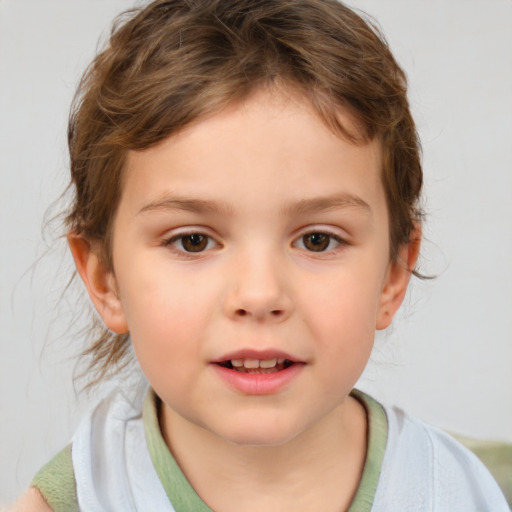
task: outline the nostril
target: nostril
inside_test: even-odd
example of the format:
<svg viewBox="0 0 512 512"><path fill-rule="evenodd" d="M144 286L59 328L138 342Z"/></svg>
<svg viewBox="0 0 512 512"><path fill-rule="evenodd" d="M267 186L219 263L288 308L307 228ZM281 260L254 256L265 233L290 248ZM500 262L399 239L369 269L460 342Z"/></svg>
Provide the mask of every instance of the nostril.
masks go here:
<svg viewBox="0 0 512 512"><path fill-rule="evenodd" d="M277 318L282 316L285 314L285 310L281 309L277 309L268 311L267 312L263 311L252 311L251 309L247 309L239 308L234 311L235 316L238 317L253 316L257 318L263 318L268 315L268 316Z"/></svg>

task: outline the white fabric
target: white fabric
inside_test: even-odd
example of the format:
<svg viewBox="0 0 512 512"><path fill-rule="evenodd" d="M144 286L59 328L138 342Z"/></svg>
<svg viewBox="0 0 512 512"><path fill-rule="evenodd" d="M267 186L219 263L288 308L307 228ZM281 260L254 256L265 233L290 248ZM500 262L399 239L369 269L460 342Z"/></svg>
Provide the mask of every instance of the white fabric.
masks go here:
<svg viewBox="0 0 512 512"><path fill-rule="evenodd" d="M82 422L72 439L72 457L77 487L78 504L81 512L143 511L174 512L152 463L147 447L142 417L142 404L148 386L140 388L134 396L127 396L121 391L114 392L99 404L89 417Z"/></svg>
<svg viewBox="0 0 512 512"><path fill-rule="evenodd" d="M474 455L445 434L406 415L397 408L386 409L389 429L387 445L372 512L510 512L502 493L486 469ZM80 426L73 439L72 455L77 485L77 493L80 510L84 512L137 511L174 512L151 461L147 448L141 412L145 389L140 389L134 398L117 391L104 400Z"/></svg>
<svg viewBox="0 0 512 512"><path fill-rule="evenodd" d="M388 421L388 439L381 472L372 512L406 511L411 512L511 512L500 489L486 468L475 455L446 434L413 418L396 408L386 409Z"/></svg>

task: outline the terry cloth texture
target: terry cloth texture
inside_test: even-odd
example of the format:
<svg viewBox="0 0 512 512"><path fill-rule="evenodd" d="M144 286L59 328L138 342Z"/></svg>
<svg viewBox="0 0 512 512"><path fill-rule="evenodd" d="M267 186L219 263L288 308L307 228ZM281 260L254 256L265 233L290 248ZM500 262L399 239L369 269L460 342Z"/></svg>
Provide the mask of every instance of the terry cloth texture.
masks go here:
<svg viewBox="0 0 512 512"><path fill-rule="evenodd" d="M512 511L512 443L497 441L474 439L450 433L453 437L476 455L484 464L489 470L503 492L508 503Z"/></svg>
<svg viewBox="0 0 512 512"><path fill-rule="evenodd" d="M60 452L38 472L32 481L31 486L39 489L54 512L68 512L78 510L78 503L76 494L75 479L71 454L71 443Z"/></svg>

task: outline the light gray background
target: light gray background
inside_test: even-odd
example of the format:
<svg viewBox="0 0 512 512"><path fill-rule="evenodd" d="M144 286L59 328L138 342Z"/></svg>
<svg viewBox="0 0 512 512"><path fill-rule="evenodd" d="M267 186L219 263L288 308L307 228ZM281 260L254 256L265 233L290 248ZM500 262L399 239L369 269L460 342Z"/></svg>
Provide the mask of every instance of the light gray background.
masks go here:
<svg viewBox="0 0 512 512"><path fill-rule="evenodd" d="M471 436L512 440L512 30L512 2L508 0L353 0L349 3L375 15L410 79L410 98L423 144L426 181L425 200L428 214L422 263L423 272L440 274L437 280L426 284L413 279L411 293L391 332L378 336L374 356L360 386L387 403L396 403L429 422ZM69 334L67 306L57 301L72 268L62 242L52 243L53 249L31 268L45 250L40 240L43 216L49 204L61 193L67 183L65 137L67 111L78 77L94 53L99 35L105 35L112 17L135 2L128 0L0 0L0 423L0 503L12 500L28 483L35 471L67 442L88 399L76 396L72 385L73 355L82 347Z"/></svg>

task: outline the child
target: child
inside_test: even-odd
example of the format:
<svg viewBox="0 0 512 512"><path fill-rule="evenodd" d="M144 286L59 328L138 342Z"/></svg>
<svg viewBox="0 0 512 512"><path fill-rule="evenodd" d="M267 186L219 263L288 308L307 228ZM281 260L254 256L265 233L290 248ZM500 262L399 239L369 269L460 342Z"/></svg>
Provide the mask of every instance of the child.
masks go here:
<svg viewBox="0 0 512 512"><path fill-rule="evenodd" d="M405 78L380 35L349 8L330 0L157 0L116 26L107 48L97 57L83 78L70 120L69 141L74 201L68 216L68 240L79 273L104 324L90 348L94 369L105 375L133 351L150 385L115 391L80 424L71 444L37 474L28 493L17 504L19 510L303 511L451 511L509 510L497 486L478 460L445 435L394 409L387 409L353 387L368 361L376 329L386 329L402 301L419 253L421 215L418 205L422 181L419 145L407 102Z"/></svg>

